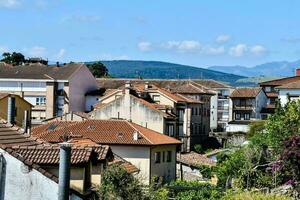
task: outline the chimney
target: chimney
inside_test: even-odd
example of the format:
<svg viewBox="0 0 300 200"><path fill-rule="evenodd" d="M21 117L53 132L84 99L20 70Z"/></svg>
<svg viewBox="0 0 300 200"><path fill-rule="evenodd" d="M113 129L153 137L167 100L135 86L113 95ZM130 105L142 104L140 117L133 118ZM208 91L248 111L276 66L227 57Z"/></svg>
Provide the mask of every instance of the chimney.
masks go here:
<svg viewBox="0 0 300 200"><path fill-rule="evenodd" d="M130 81L127 81L125 84L125 94L127 94L125 95L130 94L131 85Z"/></svg>
<svg viewBox="0 0 300 200"><path fill-rule="evenodd" d="M134 131L133 136L133 140L136 141L138 140L138 136L139 136L137 131Z"/></svg>
<svg viewBox="0 0 300 200"><path fill-rule="evenodd" d="M30 112L27 110L25 110L24 113L24 121L23 123L24 133L26 133L30 135L31 131L31 127L29 126L31 126L30 117Z"/></svg>
<svg viewBox="0 0 300 200"><path fill-rule="evenodd" d="M60 65L58 61L56 63L56 67L60 67Z"/></svg>
<svg viewBox="0 0 300 200"><path fill-rule="evenodd" d="M8 100L7 120L8 123L13 125L15 122L15 98L11 96L10 97L9 95Z"/></svg>
<svg viewBox="0 0 300 200"><path fill-rule="evenodd" d="M60 143L60 153L59 172L59 183L58 196L58 200L69 200L69 196L70 180L70 175L71 155L71 144L65 141L62 143Z"/></svg>
<svg viewBox="0 0 300 200"><path fill-rule="evenodd" d="M144 88L146 92L149 88L149 82L147 82L149 81L145 82L145 87Z"/></svg>
<svg viewBox="0 0 300 200"><path fill-rule="evenodd" d="M297 68L296 70L296 74L294 75L299 76L300 76L300 68Z"/></svg>

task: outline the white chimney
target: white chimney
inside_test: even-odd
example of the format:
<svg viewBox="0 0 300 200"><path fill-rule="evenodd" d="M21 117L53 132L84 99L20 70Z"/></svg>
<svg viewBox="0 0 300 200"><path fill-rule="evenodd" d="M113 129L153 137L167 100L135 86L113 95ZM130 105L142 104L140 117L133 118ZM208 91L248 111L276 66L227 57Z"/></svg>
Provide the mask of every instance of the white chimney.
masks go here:
<svg viewBox="0 0 300 200"><path fill-rule="evenodd" d="M130 81L127 81L125 84L125 94L127 94L125 95L130 94L131 85Z"/></svg>
<svg viewBox="0 0 300 200"><path fill-rule="evenodd" d="M139 136L137 131L134 131L133 136L133 140L137 141Z"/></svg>
<svg viewBox="0 0 300 200"><path fill-rule="evenodd" d="M149 82L147 82L149 81L145 82L145 87L143 88L147 91L149 88Z"/></svg>

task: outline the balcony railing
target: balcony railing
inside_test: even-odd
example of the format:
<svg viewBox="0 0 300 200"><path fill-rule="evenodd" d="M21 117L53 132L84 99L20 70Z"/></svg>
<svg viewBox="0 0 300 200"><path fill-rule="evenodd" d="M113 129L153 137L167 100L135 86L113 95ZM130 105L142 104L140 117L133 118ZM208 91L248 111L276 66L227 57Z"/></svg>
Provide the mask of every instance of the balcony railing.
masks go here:
<svg viewBox="0 0 300 200"><path fill-rule="evenodd" d="M229 108L229 106L218 106L218 110L228 110Z"/></svg>
<svg viewBox="0 0 300 200"><path fill-rule="evenodd" d="M233 108L235 110L253 110L255 107L252 105L243 105L245 106L238 105L234 105Z"/></svg>

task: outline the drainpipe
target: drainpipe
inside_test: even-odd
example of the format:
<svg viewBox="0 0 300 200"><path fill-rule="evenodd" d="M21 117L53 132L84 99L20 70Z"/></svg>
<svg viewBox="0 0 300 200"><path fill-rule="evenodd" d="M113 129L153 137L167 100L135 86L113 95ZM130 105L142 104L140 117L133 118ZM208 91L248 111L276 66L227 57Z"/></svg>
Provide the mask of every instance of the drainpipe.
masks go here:
<svg viewBox="0 0 300 200"><path fill-rule="evenodd" d="M15 98L10 96L8 98L8 103L7 118L7 122L10 124L14 124L15 122Z"/></svg>
<svg viewBox="0 0 300 200"><path fill-rule="evenodd" d="M69 196L70 180L70 175L71 155L71 144L65 141L66 142L61 143L60 146L60 154L59 173L59 185L58 196L58 200L69 200Z"/></svg>

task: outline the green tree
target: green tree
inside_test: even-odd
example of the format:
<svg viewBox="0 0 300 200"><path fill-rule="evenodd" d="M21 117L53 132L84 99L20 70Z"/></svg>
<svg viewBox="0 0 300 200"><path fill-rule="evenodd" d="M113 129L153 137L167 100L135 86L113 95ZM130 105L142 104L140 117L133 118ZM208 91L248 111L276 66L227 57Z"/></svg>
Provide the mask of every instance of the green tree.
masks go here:
<svg viewBox="0 0 300 200"><path fill-rule="evenodd" d="M108 76L108 70L104 64L100 62L94 62L96 63L88 64L87 65L87 66L93 75L97 78Z"/></svg>
<svg viewBox="0 0 300 200"><path fill-rule="evenodd" d="M14 52L12 53L6 52L2 54L2 58L3 57L1 61L7 63L7 64L11 64L15 66L18 65L24 64L26 61L26 60L23 54L22 53Z"/></svg>
<svg viewBox="0 0 300 200"><path fill-rule="evenodd" d="M142 187L138 180L131 174L128 173L124 168L114 164L105 169L105 170L103 174L102 179L101 185L99 189L99 194L101 199L106 200L125 200L129 199L134 200L138 200L143 199L143 196Z"/></svg>

